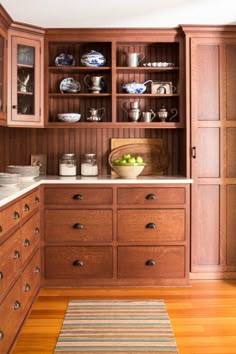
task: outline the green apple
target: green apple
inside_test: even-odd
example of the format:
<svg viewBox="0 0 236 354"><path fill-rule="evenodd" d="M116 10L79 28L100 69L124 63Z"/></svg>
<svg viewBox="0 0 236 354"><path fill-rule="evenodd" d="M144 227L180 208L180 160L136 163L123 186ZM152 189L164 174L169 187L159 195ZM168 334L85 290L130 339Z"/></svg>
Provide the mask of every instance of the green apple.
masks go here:
<svg viewBox="0 0 236 354"><path fill-rule="evenodd" d="M131 156L129 153L128 153L124 154L123 153L122 160L127 160L132 157Z"/></svg>
<svg viewBox="0 0 236 354"><path fill-rule="evenodd" d="M136 159L134 157L130 157L127 161L129 164L134 165L136 163Z"/></svg>
<svg viewBox="0 0 236 354"><path fill-rule="evenodd" d="M136 158L136 162L139 163L143 163L143 158L141 156L137 156Z"/></svg>

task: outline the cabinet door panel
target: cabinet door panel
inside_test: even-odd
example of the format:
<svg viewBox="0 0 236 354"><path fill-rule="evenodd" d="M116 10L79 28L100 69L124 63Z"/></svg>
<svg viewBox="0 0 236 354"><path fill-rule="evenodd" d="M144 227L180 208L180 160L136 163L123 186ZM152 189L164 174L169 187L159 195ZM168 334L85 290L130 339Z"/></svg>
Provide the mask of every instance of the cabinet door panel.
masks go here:
<svg viewBox="0 0 236 354"><path fill-rule="evenodd" d="M226 65L226 119L229 120L236 120L236 98L235 100L236 94L236 67L235 63L236 53L236 45L227 45L226 48L226 58L227 56Z"/></svg>
<svg viewBox="0 0 236 354"><path fill-rule="evenodd" d="M226 196L227 200L227 215L226 228L227 232L226 247L226 259L227 265L236 265L236 244L235 240L236 226L236 207L235 209L236 201L236 185L228 185L227 188Z"/></svg>
<svg viewBox="0 0 236 354"><path fill-rule="evenodd" d="M226 160L226 177L231 178L235 178L236 176L236 128L226 128L226 147L227 151Z"/></svg>
<svg viewBox="0 0 236 354"><path fill-rule="evenodd" d="M219 172L220 160L220 132L218 128L198 128L198 140L197 153L198 173L198 177L219 177L220 171Z"/></svg>

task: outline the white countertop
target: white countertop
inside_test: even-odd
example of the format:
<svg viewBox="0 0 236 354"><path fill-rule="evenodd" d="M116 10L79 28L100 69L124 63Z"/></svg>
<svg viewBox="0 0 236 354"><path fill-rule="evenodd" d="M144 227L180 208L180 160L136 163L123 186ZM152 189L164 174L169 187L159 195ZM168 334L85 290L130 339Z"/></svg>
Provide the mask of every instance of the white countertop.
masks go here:
<svg viewBox="0 0 236 354"><path fill-rule="evenodd" d="M43 184L95 184L180 184L193 183L193 180L191 179L179 176L165 176L154 175L150 176L141 176L137 178L131 179L125 179L117 177L108 176L86 177L79 176L73 177L47 176L40 177L28 182L21 183L15 186L9 187L0 187L0 207L17 198L21 196L25 193Z"/></svg>

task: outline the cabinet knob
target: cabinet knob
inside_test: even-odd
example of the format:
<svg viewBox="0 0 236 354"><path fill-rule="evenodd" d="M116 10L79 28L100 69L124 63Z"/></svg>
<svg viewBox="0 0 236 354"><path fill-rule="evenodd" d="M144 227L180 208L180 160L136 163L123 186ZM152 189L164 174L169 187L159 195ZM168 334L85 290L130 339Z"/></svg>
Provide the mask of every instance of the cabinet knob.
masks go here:
<svg viewBox="0 0 236 354"><path fill-rule="evenodd" d="M1 329L0 331L0 339L1 341L4 337L4 333Z"/></svg>
<svg viewBox="0 0 236 354"><path fill-rule="evenodd" d="M35 234L39 234L40 232L40 231L39 227L35 227L34 232Z"/></svg>
<svg viewBox="0 0 236 354"><path fill-rule="evenodd" d="M17 300L16 299L14 306L14 310L16 310L20 309L21 305L19 301Z"/></svg>
<svg viewBox="0 0 236 354"><path fill-rule="evenodd" d="M40 200L39 197L35 197L35 203L39 203Z"/></svg>
<svg viewBox="0 0 236 354"><path fill-rule="evenodd" d="M14 109L17 109L17 105L12 105L13 110Z"/></svg>
<svg viewBox="0 0 236 354"><path fill-rule="evenodd" d="M73 197L74 200L83 200L83 196L80 194L75 194Z"/></svg>
<svg viewBox="0 0 236 354"><path fill-rule="evenodd" d="M30 209L29 205L27 204L25 204L24 209L24 211L29 211Z"/></svg>
<svg viewBox="0 0 236 354"><path fill-rule="evenodd" d="M73 225L73 228L76 229L83 229L84 228L82 224L78 223L77 223Z"/></svg>
<svg viewBox="0 0 236 354"><path fill-rule="evenodd" d="M155 229L157 227L155 223L148 223L146 226L147 229Z"/></svg>
<svg viewBox="0 0 236 354"><path fill-rule="evenodd" d="M1 225L0 226L0 234L3 230L3 229Z"/></svg>
<svg viewBox="0 0 236 354"><path fill-rule="evenodd" d="M73 263L74 266L78 266L82 267L84 265L83 261L79 260L75 260Z"/></svg>
<svg viewBox="0 0 236 354"><path fill-rule="evenodd" d="M14 257L12 258L16 259L19 259L20 257L20 252L16 250L14 253Z"/></svg>
<svg viewBox="0 0 236 354"><path fill-rule="evenodd" d="M0 272L0 280L4 279L3 278L3 274L4 273Z"/></svg>
<svg viewBox="0 0 236 354"><path fill-rule="evenodd" d="M40 273L41 270L40 267L37 266L35 269L35 273Z"/></svg>
<svg viewBox="0 0 236 354"><path fill-rule="evenodd" d="M30 290L30 285L27 283L25 286L25 292L29 292Z"/></svg>
<svg viewBox="0 0 236 354"><path fill-rule="evenodd" d="M147 266L156 266L156 261L151 259L149 260L147 260L146 263Z"/></svg>
<svg viewBox="0 0 236 354"><path fill-rule="evenodd" d="M147 200L155 200L157 198L156 195L151 193L152 194L148 194L146 197Z"/></svg>
<svg viewBox="0 0 236 354"><path fill-rule="evenodd" d="M27 239L25 239L24 244L25 247L29 247L30 245L30 241Z"/></svg>
<svg viewBox="0 0 236 354"><path fill-rule="evenodd" d="M14 219L19 219L20 218L20 214L16 211L14 211L13 216Z"/></svg>

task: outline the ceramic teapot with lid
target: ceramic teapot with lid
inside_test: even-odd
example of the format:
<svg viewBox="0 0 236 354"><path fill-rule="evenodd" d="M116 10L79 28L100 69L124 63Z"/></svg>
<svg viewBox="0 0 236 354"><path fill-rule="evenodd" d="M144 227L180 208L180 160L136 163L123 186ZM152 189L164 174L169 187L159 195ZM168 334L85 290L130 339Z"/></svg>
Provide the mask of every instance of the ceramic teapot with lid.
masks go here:
<svg viewBox="0 0 236 354"><path fill-rule="evenodd" d="M162 105L160 109L157 111L157 115L160 121L165 122L168 120L169 121L171 121L177 116L178 112L176 108L172 108L170 111L170 113L168 111L164 105ZM171 116L170 114L171 113Z"/></svg>
<svg viewBox="0 0 236 354"><path fill-rule="evenodd" d="M153 80L148 80L143 83L138 83L134 81L130 82L131 83L122 84L122 88L126 93L135 94L141 94L145 92L146 90L146 84L153 82L151 81Z"/></svg>

